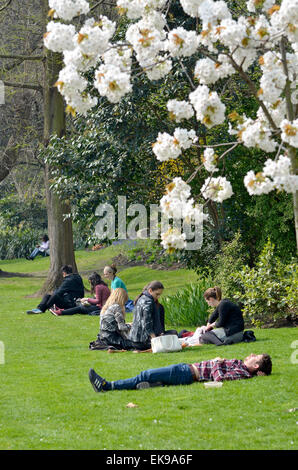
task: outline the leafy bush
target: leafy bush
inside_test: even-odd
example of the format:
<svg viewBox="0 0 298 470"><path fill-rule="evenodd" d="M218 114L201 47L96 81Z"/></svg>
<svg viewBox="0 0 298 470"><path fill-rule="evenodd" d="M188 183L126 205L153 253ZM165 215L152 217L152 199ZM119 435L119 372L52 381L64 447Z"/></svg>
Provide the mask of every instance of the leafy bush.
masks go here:
<svg viewBox="0 0 298 470"><path fill-rule="evenodd" d="M275 255L274 250L275 246L269 240L264 247L258 260L255 267L251 268L245 265L240 272L235 273L231 276L239 285L241 290L234 294L241 299L243 304L243 313L246 318L250 320L252 324L258 327L265 324L276 323L279 319L284 319L293 313L297 312L298 307L297 288L298 283L297 274L297 263L285 264Z"/></svg>
<svg viewBox="0 0 298 470"><path fill-rule="evenodd" d="M206 289L212 285L210 279L205 279L203 278L198 280L196 284L191 284L178 291L173 295L163 299L163 304L165 309L166 321L169 324L176 326L197 326L206 324L209 313L209 308L203 296Z"/></svg>
<svg viewBox="0 0 298 470"><path fill-rule="evenodd" d="M41 237L43 236L44 232L36 229L24 228L19 229L15 227L0 230L0 259L7 259L22 258L31 253L36 244L40 242Z"/></svg>
<svg viewBox="0 0 298 470"><path fill-rule="evenodd" d="M220 286L223 294L223 297L232 299L235 301L239 301L236 292L240 289L239 279L237 274L242 270L247 261L247 253L241 239L240 231L238 232L232 241L223 243L221 252L215 256L210 265L211 270L213 274L213 285Z"/></svg>
<svg viewBox="0 0 298 470"><path fill-rule="evenodd" d="M24 200L20 200L16 195L12 194L0 199L0 223L1 229L10 227L29 228L42 231L46 233L47 229L47 212L45 202L43 198L39 196L26 197Z"/></svg>

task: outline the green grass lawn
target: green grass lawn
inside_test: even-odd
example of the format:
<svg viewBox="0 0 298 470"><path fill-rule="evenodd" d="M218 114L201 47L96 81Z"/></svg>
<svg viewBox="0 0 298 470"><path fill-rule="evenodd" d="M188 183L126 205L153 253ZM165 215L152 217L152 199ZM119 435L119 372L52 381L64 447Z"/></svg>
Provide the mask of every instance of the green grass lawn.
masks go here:
<svg viewBox="0 0 298 470"><path fill-rule="evenodd" d="M248 344L243 343L220 348L210 345L169 354L134 354L130 352L112 355L102 351L89 351L88 346L98 333L99 319L91 316L55 317L48 312L41 315L26 315L26 310L38 303L38 299L28 297L36 292L44 280L50 259L39 258L34 261L16 260L0 262L0 269L13 272L32 273L32 277L0 278L1 305L0 310L0 340L4 346L4 363L0 365L0 449L69 449L148 450L244 449L297 449L298 413L288 411L297 407L297 367L292 343L297 339L297 330L293 328L255 330L257 342ZM110 380L133 376L145 368L157 367L180 362L193 362L218 356L230 358L243 358L251 352L271 354L273 362L272 376L225 383L221 389L208 390L198 383L186 386L156 388L142 391L117 391L97 395L89 383L88 372L90 366ZM153 271L145 266L123 270L119 275L126 283L131 298L135 297L146 283L154 279L162 280L167 295L196 279L195 273L187 270L169 271ZM114 247L97 252L77 252L78 269L84 273L85 286L88 271L96 269L100 272L114 254ZM126 408L129 401L137 404L137 408Z"/></svg>

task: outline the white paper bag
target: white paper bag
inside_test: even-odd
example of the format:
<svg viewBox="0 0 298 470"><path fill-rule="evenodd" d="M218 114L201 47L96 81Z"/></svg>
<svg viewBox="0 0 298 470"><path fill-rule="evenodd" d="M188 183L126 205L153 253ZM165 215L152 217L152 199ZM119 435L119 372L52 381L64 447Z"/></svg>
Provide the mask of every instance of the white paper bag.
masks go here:
<svg viewBox="0 0 298 470"><path fill-rule="evenodd" d="M182 347L177 336L175 335L165 335L157 337L151 339L151 343L152 351L153 353L168 352L173 352L182 350Z"/></svg>

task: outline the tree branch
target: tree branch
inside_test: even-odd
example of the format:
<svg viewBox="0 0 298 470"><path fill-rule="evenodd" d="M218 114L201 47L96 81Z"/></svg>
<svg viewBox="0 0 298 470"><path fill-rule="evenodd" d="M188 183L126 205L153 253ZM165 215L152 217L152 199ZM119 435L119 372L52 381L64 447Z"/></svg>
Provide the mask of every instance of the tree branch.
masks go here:
<svg viewBox="0 0 298 470"><path fill-rule="evenodd" d="M3 81L4 85L8 87L19 88L27 89L31 89L42 92L43 91L43 87L41 85L16 83L9 82Z"/></svg>
<svg viewBox="0 0 298 470"><path fill-rule="evenodd" d="M244 80L247 84L251 92L255 98L262 109L270 125L274 131L278 131L279 130L271 116L267 108L264 103L258 96L258 92L254 83L251 79L244 71L241 65L240 66L236 63L231 54L226 54L229 58L234 68Z"/></svg>
<svg viewBox="0 0 298 470"><path fill-rule="evenodd" d="M12 59L26 61L24 60L33 61L37 61L42 60L45 58L42 56L33 56L15 55L10 55L0 54L0 59Z"/></svg>
<svg viewBox="0 0 298 470"><path fill-rule="evenodd" d="M283 36L280 42L280 47L282 59L283 69L286 76L285 95L287 108L288 120L293 121L295 119L293 105L291 101L291 84L289 78L289 74L287 62L286 51L286 38L284 37Z"/></svg>
<svg viewBox="0 0 298 470"><path fill-rule="evenodd" d="M8 0L7 4L0 8L0 12L4 11L12 2L14 0Z"/></svg>

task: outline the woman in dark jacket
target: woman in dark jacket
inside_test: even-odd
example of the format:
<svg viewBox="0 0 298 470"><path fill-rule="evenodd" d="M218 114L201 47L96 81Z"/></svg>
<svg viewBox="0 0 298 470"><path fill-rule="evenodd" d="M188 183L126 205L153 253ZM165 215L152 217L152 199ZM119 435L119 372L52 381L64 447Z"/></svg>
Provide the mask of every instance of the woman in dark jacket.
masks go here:
<svg viewBox="0 0 298 470"><path fill-rule="evenodd" d="M216 345L231 344L241 342L243 338L244 322L242 312L238 305L227 299L222 299L221 289L218 287L214 287L206 290L204 294L204 297L209 306L215 307L214 311L209 317L205 334L200 338L200 343L205 344L211 343Z"/></svg>
<svg viewBox="0 0 298 470"><path fill-rule="evenodd" d="M139 342L147 345L149 350L151 346L151 339L163 333L163 329L159 312L159 308L157 302L163 291L164 287L162 283L158 281L153 281L146 286L135 302L134 312L132 325L130 333L130 339L135 342Z"/></svg>
<svg viewBox="0 0 298 470"><path fill-rule="evenodd" d="M137 341L142 343L150 349L151 347L151 339L158 336L170 334L178 334L176 330L169 330L165 331L165 317L163 305L159 303L159 298L163 291L164 287L162 283L158 281L153 281L145 286L142 292L135 301L134 314L130 337L133 341Z"/></svg>

